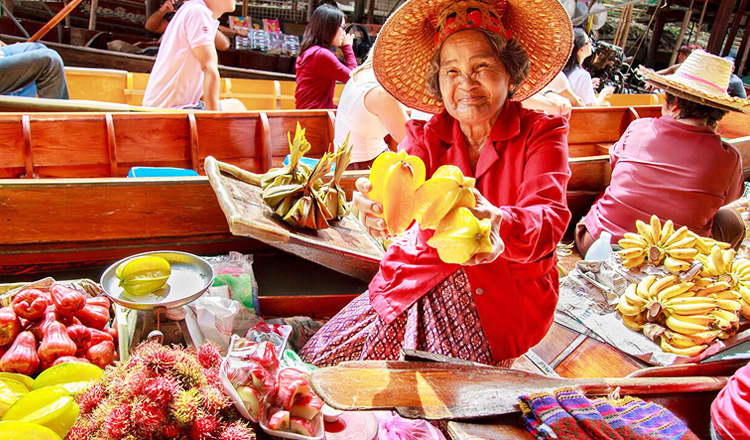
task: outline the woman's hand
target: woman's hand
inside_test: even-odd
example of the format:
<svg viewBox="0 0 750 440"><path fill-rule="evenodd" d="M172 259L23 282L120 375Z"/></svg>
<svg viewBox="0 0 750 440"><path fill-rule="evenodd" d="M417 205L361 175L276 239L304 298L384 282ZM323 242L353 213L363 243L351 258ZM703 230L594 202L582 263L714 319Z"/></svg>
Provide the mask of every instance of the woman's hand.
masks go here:
<svg viewBox="0 0 750 440"><path fill-rule="evenodd" d="M378 216L383 214L383 209L381 205L368 197L368 195L373 188L368 178L362 177L357 180L355 185L357 190L353 195L353 199L352 203L354 208L358 210L358 214L360 221L364 224L368 231L374 238L383 239L388 237L386 225L384 219Z"/></svg>
<svg viewBox="0 0 750 440"><path fill-rule="evenodd" d="M164 14L175 11L174 6L173 4L174 0L166 0L161 6L159 9L160 12Z"/></svg>
<svg viewBox="0 0 750 440"><path fill-rule="evenodd" d="M491 223L490 238L492 245L492 251L487 253L479 253L475 255L462 265L475 265L493 262L504 250L504 244L499 234L500 226L503 218L503 214L501 210L493 205L478 192L475 188L473 191L476 201L476 206L471 210L478 219L489 219Z"/></svg>
<svg viewBox="0 0 750 440"><path fill-rule="evenodd" d="M349 34L345 34L343 38L343 42L342 46L351 46L353 43L355 37L354 33L347 33Z"/></svg>

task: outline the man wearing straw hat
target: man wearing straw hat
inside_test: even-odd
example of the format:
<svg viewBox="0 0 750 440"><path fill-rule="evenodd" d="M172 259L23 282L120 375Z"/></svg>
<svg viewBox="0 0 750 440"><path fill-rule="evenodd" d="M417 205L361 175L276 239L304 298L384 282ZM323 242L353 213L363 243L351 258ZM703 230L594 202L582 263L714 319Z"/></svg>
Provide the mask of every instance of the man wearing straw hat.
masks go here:
<svg viewBox="0 0 750 440"><path fill-rule="evenodd" d="M576 229L576 246L582 256L601 231L606 230L619 240L625 232L635 232L636 220L648 221L653 213L663 221L671 219L677 228L684 225L697 234L728 242L737 249L745 235L745 228L739 213L723 206L742 195L743 175L740 154L736 148L722 141L715 131L718 121L730 111L747 112L750 108L750 101L728 96L727 88L732 70L731 62L700 50L694 50L672 75L660 75L652 70L641 67L640 72L649 83L666 91L667 99L662 108L662 117L638 119L631 124L618 142L610 151L612 170L610 185Z"/></svg>
<svg viewBox="0 0 750 440"><path fill-rule="evenodd" d="M380 86L407 107L435 114L429 121L408 121L406 138L399 147L425 161L428 179L439 166L452 164L477 181L475 217L491 219L493 251L476 255L464 265L443 263L434 249L425 244L434 232L414 225L391 244L368 290L327 323L300 352L306 361L324 366L352 359L396 359L401 348L418 349L483 363L507 366L543 338L552 323L559 287L555 250L570 219L565 190L571 174L567 162L567 122L564 118L524 109L519 102L541 90L561 70L572 47L572 25L558 0L408 0L392 15L380 31L374 50L373 67ZM371 188L368 179L359 179L354 202L372 236L385 236L382 207L367 196Z"/></svg>

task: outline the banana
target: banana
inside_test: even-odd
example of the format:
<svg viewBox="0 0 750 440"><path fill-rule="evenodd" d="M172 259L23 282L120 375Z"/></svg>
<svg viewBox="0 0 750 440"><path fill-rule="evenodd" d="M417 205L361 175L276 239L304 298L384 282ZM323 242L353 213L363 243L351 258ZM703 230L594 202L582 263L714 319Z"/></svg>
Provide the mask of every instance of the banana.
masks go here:
<svg viewBox="0 0 750 440"><path fill-rule="evenodd" d="M725 264L723 259L723 255L721 250L718 246L714 246L711 251L709 258L710 265L712 265L715 269L714 275L720 275L725 273Z"/></svg>
<svg viewBox="0 0 750 440"><path fill-rule="evenodd" d="M671 315L666 318L666 325L674 331L685 334L690 335L705 332L711 330L710 326L695 323L686 321L683 316L677 315Z"/></svg>
<svg viewBox="0 0 750 440"><path fill-rule="evenodd" d="M670 331L666 331L662 337L666 337L671 345L678 348L689 348L696 345L706 344L714 340L720 332L717 330L707 332L694 335L686 335Z"/></svg>
<svg viewBox="0 0 750 440"><path fill-rule="evenodd" d="M627 259L623 259L622 262L622 266L626 268L634 268L642 265L645 261L646 256L645 253L638 257Z"/></svg>
<svg viewBox="0 0 750 440"><path fill-rule="evenodd" d="M676 259L687 260L691 260L697 256L698 252L695 248L669 248L665 251L668 255Z"/></svg>
<svg viewBox="0 0 750 440"><path fill-rule="evenodd" d="M696 293L696 296L706 296L710 294L714 294L728 290L732 287L726 282L720 281L711 284L704 288L700 290Z"/></svg>
<svg viewBox="0 0 750 440"><path fill-rule="evenodd" d="M654 298L661 290L666 288L672 285L678 278L674 275L668 275L652 283L648 290L648 294L649 298Z"/></svg>
<svg viewBox="0 0 750 440"><path fill-rule="evenodd" d="M629 249L624 249L617 252L623 260L624 259L633 259L645 254L645 249L641 248L627 248Z"/></svg>
<svg viewBox="0 0 750 440"><path fill-rule="evenodd" d="M708 297L715 299L725 300L740 301L741 300L741 296L738 292L730 290L726 290L721 292L708 294Z"/></svg>
<svg viewBox="0 0 750 440"><path fill-rule="evenodd" d="M711 298L701 297L697 297L693 296L695 297L675 298L670 300L665 304L670 305L675 305L696 304L710 304L716 307L715 302Z"/></svg>
<svg viewBox="0 0 750 440"><path fill-rule="evenodd" d="M649 245L653 244L653 236L651 227L642 221L640 220L636 220L636 227L638 232L646 241Z"/></svg>
<svg viewBox="0 0 750 440"><path fill-rule="evenodd" d="M722 257L724 264L725 269L726 271L730 271L732 266L732 262L736 254L736 252L734 249L730 249L723 252Z"/></svg>
<svg viewBox="0 0 750 440"><path fill-rule="evenodd" d="M623 324L628 328L634 331L638 332L642 330L646 321L645 317L641 314L634 316L630 316L624 315L622 316Z"/></svg>
<svg viewBox="0 0 750 440"><path fill-rule="evenodd" d="M682 240L688 236L689 229L685 226L682 226L673 233L664 243L664 247L669 247L674 244Z"/></svg>
<svg viewBox="0 0 750 440"><path fill-rule="evenodd" d="M695 345L691 347L687 348L679 348L672 345L668 342L666 338L662 337L660 345L662 350L666 352L671 353L682 356L690 357L695 356L703 352L708 346L704 344L700 345Z"/></svg>
<svg viewBox="0 0 750 440"><path fill-rule="evenodd" d="M717 318L718 326L720 329L726 331L739 324L739 316L735 313L725 310L719 309L721 310L716 310L709 313L713 317Z"/></svg>
<svg viewBox="0 0 750 440"><path fill-rule="evenodd" d="M643 308L647 304L647 300L643 298L637 294L637 286L635 283L631 283L626 289L623 295L627 300L630 305L634 305Z"/></svg>
<svg viewBox="0 0 750 440"><path fill-rule="evenodd" d="M741 305L739 301L735 300L723 299L716 299L715 301L718 307L723 310L729 311L733 313L737 313L741 309Z"/></svg>
<svg viewBox="0 0 750 440"><path fill-rule="evenodd" d="M672 244L665 246L669 249L677 249L690 248L694 246L696 239L689 236L687 236L682 239L676 242L670 243Z"/></svg>
<svg viewBox="0 0 750 440"><path fill-rule="evenodd" d="M636 287L636 291L637 295L646 300L650 299L649 293L649 289L652 284L656 281L656 276L652 275L648 275L641 280Z"/></svg>
<svg viewBox="0 0 750 440"><path fill-rule="evenodd" d="M660 291L657 295L658 301L666 301L673 297L684 293L690 289L694 284L689 282L684 282L679 284L668 287Z"/></svg>
<svg viewBox="0 0 750 440"><path fill-rule="evenodd" d="M645 247L647 246L647 243L636 240L624 238L620 240L619 239L618 244L624 249L637 249L645 251Z"/></svg>
<svg viewBox="0 0 750 440"><path fill-rule="evenodd" d="M667 270L675 273L688 270L691 266L691 264L685 261L668 256L664 259L663 264Z"/></svg>
<svg viewBox="0 0 750 440"><path fill-rule="evenodd" d="M750 320L750 303L748 302L743 299L740 303L741 305L740 313L745 319Z"/></svg>
<svg viewBox="0 0 750 440"><path fill-rule="evenodd" d="M674 232L674 226L672 220L667 220L662 226L659 242L663 246L670 237L671 237Z"/></svg>
<svg viewBox="0 0 750 440"><path fill-rule="evenodd" d="M652 215L650 219L650 223L652 236L652 243L658 246L660 242L661 231L662 227L659 219L656 215Z"/></svg>
<svg viewBox="0 0 750 440"><path fill-rule="evenodd" d="M717 305L712 302L706 302L702 303L693 303L681 304L667 303L666 307L670 314L677 315L683 317L699 315L705 315L705 314L718 309ZM705 325L710 323L710 319L704 324ZM691 322L696 322L696 320L692 320Z"/></svg>
<svg viewBox="0 0 750 440"><path fill-rule="evenodd" d="M629 232L625 232L627 233L624 233L623 238L627 240L631 240L639 243L640 245L645 247L648 243L644 237L638 234L633 233Z"/></svg>
<svg viewBox="0 0 750 440"><path fill-rule="evenodd" d="M630 304L628 300L628 294L624 293L620 297L616 308L622 315L627 316L635 316L642 312L643 308L636 305ZM635 284L630 284L626 290L626 292L629 290L632 291L631 294L637 296L635 292Z"/></svg>

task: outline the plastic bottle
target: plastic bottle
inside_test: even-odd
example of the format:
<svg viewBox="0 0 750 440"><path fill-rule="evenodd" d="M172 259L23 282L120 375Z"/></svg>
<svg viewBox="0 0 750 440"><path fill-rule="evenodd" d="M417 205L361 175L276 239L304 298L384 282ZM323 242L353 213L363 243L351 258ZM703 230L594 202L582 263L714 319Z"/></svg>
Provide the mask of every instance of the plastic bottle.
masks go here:
<svg viewBox="0 0 750 440"><path fill-rule="evenodd" d="M602 261L607 259L612 252L611 243L612 234L606 231L601 231L599 236L589 248L583 260L592 261Z"/></svg>

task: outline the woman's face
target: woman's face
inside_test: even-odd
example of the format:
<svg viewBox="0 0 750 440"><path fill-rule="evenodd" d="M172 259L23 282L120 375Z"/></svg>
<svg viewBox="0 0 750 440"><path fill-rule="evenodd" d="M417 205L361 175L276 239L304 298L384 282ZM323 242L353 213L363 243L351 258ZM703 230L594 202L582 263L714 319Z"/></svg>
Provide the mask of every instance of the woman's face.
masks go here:
<svg viewBox="0 0 750 440"><path fill-rule="evenodd" d="M586 42L583 46L578 49L577 53L577 57L579 64L582 64L585 59L592 55L592 45L590 40L588 36L586 36Z"/></svg>
<svg viewBox="0 0 750 440"><path fill-rule="evenodd" d="M336 33L332 42L333 47L334 46L342 46L344 42L345 30L345 19L342 19L342 20L341 24Z"/></svg>
<svg viewBox="0 0 750 440"><path fill-rule="evenodd" d="M468 30L455 33L447 38L442 46L440 54L439 86L447 112L461 123L470 124L477 124L490 121L500 112L508 96L510 77L504 65L481 32L472 30Z"/></svg>

